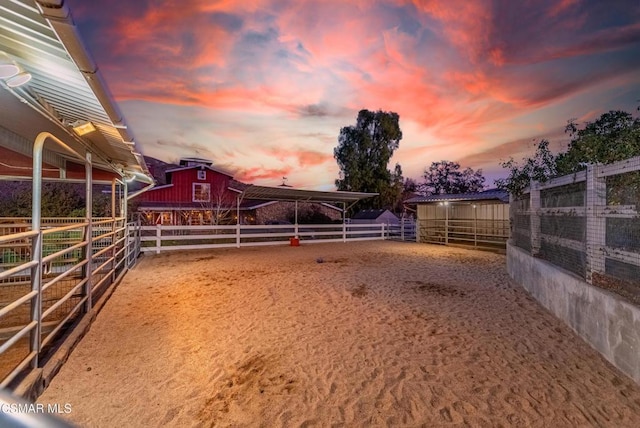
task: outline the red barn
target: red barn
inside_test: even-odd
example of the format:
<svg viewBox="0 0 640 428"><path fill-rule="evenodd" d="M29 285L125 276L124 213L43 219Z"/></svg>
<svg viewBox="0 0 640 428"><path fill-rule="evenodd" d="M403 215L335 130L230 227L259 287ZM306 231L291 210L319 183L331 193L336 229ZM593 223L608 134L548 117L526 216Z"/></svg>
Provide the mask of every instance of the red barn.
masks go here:
<svg viewBox="0 0 640 428"><path fill-rule="evenodd" d="M242 200L242 192L248 185L233 179L233 175L222 169L213 167L211 161L197 158L185 158L180 160L180 167L166 171L166 184L153 188L137 197L138 210L142 215L142 221L147 224L181 225L236 224L240 212L240 224L262 224L275 221L284 221L293 207L292 203L268 201ZM313 204L306 209L320 212L331 220L341 219L341 210L328 204Z"/></svg>

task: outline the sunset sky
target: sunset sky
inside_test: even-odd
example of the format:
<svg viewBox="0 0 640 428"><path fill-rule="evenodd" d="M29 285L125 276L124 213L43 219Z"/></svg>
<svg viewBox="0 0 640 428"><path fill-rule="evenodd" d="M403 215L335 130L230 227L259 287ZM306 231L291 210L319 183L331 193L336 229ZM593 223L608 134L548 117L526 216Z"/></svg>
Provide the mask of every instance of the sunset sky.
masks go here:
<svg viewBox="0 0 640 428"><path fill-rule="evenodd" d="M484 1L462 0L327 0L323 1L251 0L136 0L97 1L67 0L78 27L145 154L170 162L186 156L204 157L235 173L235 179L262 185L279 185L284 175L295 188L332 189L339 172L333 153L341 127L354 124L359 109L397 111L404 136L391 163L401 163L405 177L418 179L426 165L445 159L484 170L488 185L505 173L497 163L512 156L518 159L531 152L534 138L549 138L556 151L568 142L563 130L567 119L590 120L613 108L634 112L640 101L640 4L637 0L593 1L581 0Z"/></svg>

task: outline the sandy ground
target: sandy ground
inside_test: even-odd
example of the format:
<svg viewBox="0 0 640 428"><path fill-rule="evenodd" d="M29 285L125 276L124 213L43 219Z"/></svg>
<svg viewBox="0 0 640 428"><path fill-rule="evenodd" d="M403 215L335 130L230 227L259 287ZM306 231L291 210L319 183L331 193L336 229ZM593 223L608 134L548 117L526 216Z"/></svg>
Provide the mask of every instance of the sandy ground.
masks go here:
<svg viewBox="0 0 640 428"><path fill-rule="evenodd" d="M620 373L507 277L504 255L411 243L366 242L188 252L146 256L125 278L88 333L38 402L72 405L71 421L86 427L147 426L521 426L548 427L581 426L640 427L640 387Z"/></svg>

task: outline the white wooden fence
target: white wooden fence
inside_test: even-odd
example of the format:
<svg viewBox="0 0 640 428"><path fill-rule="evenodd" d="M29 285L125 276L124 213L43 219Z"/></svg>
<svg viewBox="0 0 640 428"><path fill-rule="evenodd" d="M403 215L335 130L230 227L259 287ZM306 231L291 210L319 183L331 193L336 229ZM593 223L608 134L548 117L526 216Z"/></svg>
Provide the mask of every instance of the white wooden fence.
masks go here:
<svg viewBox="0 0 640 428"><path fill-rule="evenodd" d="M389 238L389 228L384 224L317 224L315 225L221 225L187 226L160 225L152 226L142 226L140 231L141 251L159 253L163 251L233 247L277 245L289 244L292 238L297 238L303 244L326 242L338 242L376 240L381 240Z"/></svg>

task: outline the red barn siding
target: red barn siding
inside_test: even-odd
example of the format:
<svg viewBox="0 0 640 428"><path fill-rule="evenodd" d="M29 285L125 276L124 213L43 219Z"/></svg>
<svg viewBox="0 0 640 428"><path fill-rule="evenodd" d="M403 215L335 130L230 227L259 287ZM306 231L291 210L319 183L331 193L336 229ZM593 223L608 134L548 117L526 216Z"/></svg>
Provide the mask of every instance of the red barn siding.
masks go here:
<svg viewBox="0 0 640 428"><path fill-rule="evenodd" d="M0 175L25 177L32 178L33 158L0 146L0 157L4 160L0 164ZM66 161L66 178L71 179L85 179L86 175L84 165L70 161ZM98 180L111 181L114 177L118 178L121 177L113 172L93 168L93 180ZM43 162L42 178L60 178L60 171L58 167Z"/></svg>
<svg viewBox="0 0 640 428"><path fill-rule="evenodd" d="M218 189L231 197L235 198L235 192L227 190L231 177L205 168L206 174L206 180L198 180L197 174L200 168L192 168L171 173L170 182L171 186L154 189L140 195L138 200L141 202L153 202L174 203L176 204L193 202L193 183L209 183L211 186L211 194L215 195Z"/></svg>
<svg viewBox="0 0 640 428"><path fill-rule="evenodd" d="M0 155L4 161L0 165L0 175L9 176L32 177L32 170L33 162L32 158L8 149L0 147ZM49 164L43 163L43 167L42 176L48 178L58 178L61 176L58 168Z"/></svg>
<svg viewBox="0 0 640 428"><path fill-rule="evenodd" d="M85 165L67 161L66 164L66 174L67 178L72 179L85 179L86 175ZM102 170L94 167L92 170L92 176L93 180L110 181L114 178L121 178L119 174L109 171Z"/></svg>

